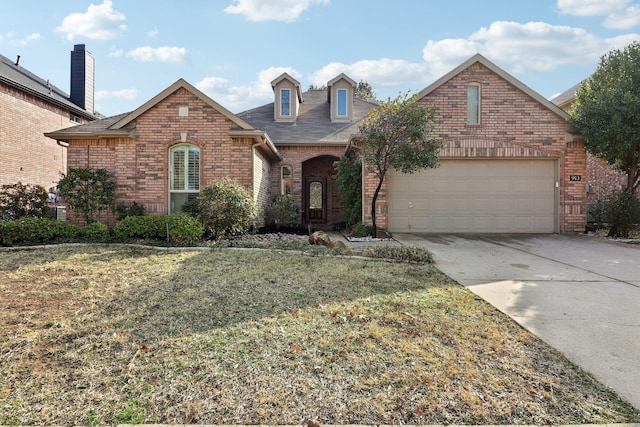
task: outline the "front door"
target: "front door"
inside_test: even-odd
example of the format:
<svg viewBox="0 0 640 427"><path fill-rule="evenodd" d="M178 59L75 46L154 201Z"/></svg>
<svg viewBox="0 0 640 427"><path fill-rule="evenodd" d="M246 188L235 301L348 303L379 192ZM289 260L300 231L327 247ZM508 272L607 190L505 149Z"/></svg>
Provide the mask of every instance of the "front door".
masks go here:
<svg viewBox="0 0 640 427"><path fill-rule="evenodd" d="M321 178L307 177L305 180L305 201L304 205L305 211L305 219L306 223L326 223L327 216L326 199L327 201L326 192L326 178Z"/></svg>

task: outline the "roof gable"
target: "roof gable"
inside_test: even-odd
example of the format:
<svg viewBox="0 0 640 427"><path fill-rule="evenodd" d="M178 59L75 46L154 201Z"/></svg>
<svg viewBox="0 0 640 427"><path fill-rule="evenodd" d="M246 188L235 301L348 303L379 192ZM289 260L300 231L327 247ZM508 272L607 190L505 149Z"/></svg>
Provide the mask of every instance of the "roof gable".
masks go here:
<svg viewBox="0 0 640 427"><path fill-rule="evenodd" d="M566 120L568 117L567 113L550 101L496 65L480 54L476 54L437 80L433 83L422 90L417 95L418 99L425 97L447 82L467 69L476 62L481 64L512 85L557 115Z"/></svg>
<svg viewBox="0 0 640 427"><path fill-rule="evenodd" d="M219 112L242 129L250 130L255 129L251 125L219 104L183 79L181 78L154 97L133 111L126 115L108 128L114 130L125 127L144 113L148 111L179 89L184 88L206 104Z"/></svg>
<svg viewBox="0 0 640 427"><path fill-rule="evenodd" d="M350 84L353 88L356 88L357 84L356 82L345 74L341 73L327 83L327 87L330 88L340 80L344 80Z"/></svg>
<svg viewBox="0 0 640 427"><path fill-rule="evenodd" d="M271 82L272 89L274 90L278 84L284 80L288 81L295 87L297 96L299 102L303 102L302 92L300 82L293 78L287 73L285 72Z"/></svg>

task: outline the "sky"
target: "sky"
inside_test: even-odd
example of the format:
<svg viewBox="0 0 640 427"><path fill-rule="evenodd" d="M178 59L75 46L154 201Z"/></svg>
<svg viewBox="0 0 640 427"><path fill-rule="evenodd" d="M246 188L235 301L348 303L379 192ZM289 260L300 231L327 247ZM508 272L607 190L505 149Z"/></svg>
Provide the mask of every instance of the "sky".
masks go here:
<svg viewBox="0 0 640 427"><path fill-rule="evenodd" d="M612 49L621 49L640 38L640 0L224 0L13 0L3 0L0 30L0 54L12 59L21 56L20 65L69 93L70 54L75 44L85 44L96 60L95 82L96 110L107 116L133 111L182 77L229 110L236 113L274 101L271 80L286 72L298 80L305 91L311 85L322 86L341 73L371 85L378 99L394 98L400 94L418 92L478 52L546 98L552 98L589 76L596 68L601 57Z"/></svg>

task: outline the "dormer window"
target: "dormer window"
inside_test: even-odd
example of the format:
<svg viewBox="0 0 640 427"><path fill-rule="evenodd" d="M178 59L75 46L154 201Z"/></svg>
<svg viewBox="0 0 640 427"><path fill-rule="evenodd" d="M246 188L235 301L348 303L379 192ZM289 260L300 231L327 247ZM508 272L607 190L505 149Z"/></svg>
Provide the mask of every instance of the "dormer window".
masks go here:
<svg viewBox="0 0 640 427"><path fill-rule="evenodd" d="M290 89L281 89L280 94L280 116L291 116L291 93Z"/></svg>
<svg viewBox="0 0 640 427"><path fill-rule="evenodd" d="M270 83L274 91L274 120L280 122L295 122L299 113L300 105L303 101L299 82L286 73L284 73Z"/></svg>
<svg viewBox="0 0 640 427"><path fill-rule="evenodd" d="M343 73L328 82L327 87L327 94L330 107L331 121L338 122L347 122L351 121L353 114L353 107L355 95L356 82Z"/></svg>
<svg viewBox="0 0 640 427"><path fill-rule="evenodd" d="M337 94L337 116L340 117L347 117L347 90L345 89L338 89Z"/></svg>

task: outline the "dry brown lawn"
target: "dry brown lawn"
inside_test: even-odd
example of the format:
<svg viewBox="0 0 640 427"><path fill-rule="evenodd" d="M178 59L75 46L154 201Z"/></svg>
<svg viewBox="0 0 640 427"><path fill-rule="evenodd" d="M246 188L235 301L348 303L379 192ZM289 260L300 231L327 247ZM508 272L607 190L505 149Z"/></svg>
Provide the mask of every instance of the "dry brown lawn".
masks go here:
<svg viewBox="0 0 640 427"><path fill-rule="evenodd" d="M525 330L430 265L305 255L281 251L231 250L168 251L114 245L110 246L68 246L0 253L0 425L90 425L128 423L269 424L299 424L309 420L322 424L549 424L639 422L639 414L603 386Z"/></svg>

